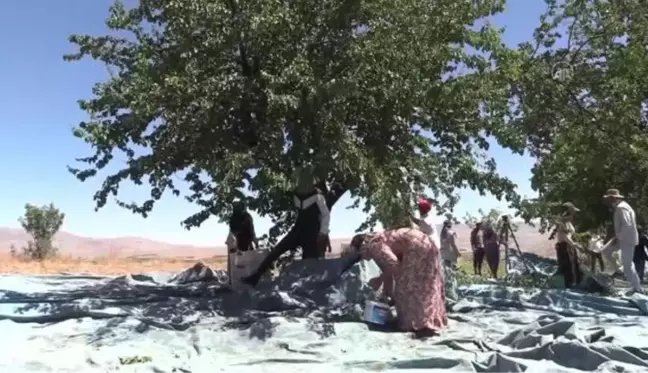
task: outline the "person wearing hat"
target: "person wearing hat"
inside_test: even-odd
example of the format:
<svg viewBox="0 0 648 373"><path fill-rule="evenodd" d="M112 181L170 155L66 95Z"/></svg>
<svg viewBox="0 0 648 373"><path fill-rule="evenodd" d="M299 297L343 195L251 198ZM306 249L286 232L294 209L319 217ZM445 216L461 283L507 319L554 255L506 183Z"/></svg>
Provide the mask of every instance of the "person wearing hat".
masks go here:
<svg viewBox="0 0 648 373"><path fill-rule="evenodd" d="M637 292L643 293L643 289L633 261L635 248L639 243L639 234L637 228L635 213L631 206L626 202L618 189L608 189L603 196L603 200L606 205L612 208L613 212L613 217L614 237L606 243L601 252L610 262L614 263L615 261L612 257L612 253L620 250L624 274L626 278L630 283L631 287L629 294Z"/></svg>
<svg viewBox="0 0 648 373"><path fill-rule="evenodd" d="M560 223L558 223L555 231L556 243L555 247L558 266L558 272L563 276L565 288L572 288L580 284L582 276L579 265L577 251L577 246L572 237L575 232L573 222L575 214L580 211L572 202L566 202L561 205L563 210Z"/></svg>
<svg viewBox="0 0 648 373"><path fill-rule="evenodd" d="M356 235L350 245L357 254L349 264L362 260L373 260L383 272L379 276L370 280L368 284L376 290L382 287L384 294L392 299L396 307L399 330L413 332L418 336L425 337L437 334L448 326L445 283L449 280L444 274L439 247L435 245L429 235L420 230L408 228L388 229L378 233Z"/></svg>
<svg viewBox="0 0 648 373"><path fill-rule="evenodd" d="M433 200L429 198L419 198L417 204L419 215L419 219L412 215L410 215L410 218L415 225L416 225L418 229L430 236L430 237L437 248L441 248L441 241L435 225L432 220L431 211L434 204Z"/></svg>

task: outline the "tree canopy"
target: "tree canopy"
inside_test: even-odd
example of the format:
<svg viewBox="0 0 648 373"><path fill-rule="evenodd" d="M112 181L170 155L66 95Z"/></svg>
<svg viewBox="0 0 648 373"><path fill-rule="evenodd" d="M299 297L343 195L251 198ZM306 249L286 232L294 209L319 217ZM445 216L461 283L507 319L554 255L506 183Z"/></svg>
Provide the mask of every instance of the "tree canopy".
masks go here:
<svg viewBox="0 0 648 373"><path fill-rule="evenodd" d="M553 207L562 202L571 201L582 210L578 217L581 229L600 229L610 218L610 213L602 203L602 196L607 188L618 188L635 208L639 221L648 219L648 138L646 110L646 100L648 93L648 21L644 3L636 0L607 1L547 0L548 9L536 31L534 42L520 46L529 54L528 62L522 65L521 72L512 82L518 104L518 115L513 123L528 134L529 148L538 159L533 171L532 186L540 194L538 199L521 201L518 205L521 215L528 219L541 218L541 228L546 229L556 211ZM568 74L558 79L548 78L556 72L556 67L568 70Z"/></svg>
<svg viewBox="0 0 648 373"><path fill-rule="evenodd" d="M285 231L295 217L285 191L293 187L295 169L311 166L324 189L336 185L341 192L349 192L358 205L361 199L369 216L364 229L379 221L388 226L409 206L413 195L426 192L445 197L442 212L457 203L457 189L465 186L515 201L515 184L497 174L495 162L485 154L491 135L504 147L522 153L526 140L517 127L508 125L510 81L505 75L519 68L520 53L506 48L501 40L501 30L479 20L503 11L505 1L408 0L404 1L316 0L285 1L267 0L140 0L136 7L127 9L119 0L111 7L107 21L111 33L101 36L74 35L69 38L79 52L65 57L68 61L89 57L106 64L112 73L109 80L95 84L92 97L79 102L89 119L76 127L75 135L92 146L94 153L77 161L82 165L69 169L82 181L94 176L105 178L94 198L99 209L114 195L118 204L146 217L166 192L181 196L202 209L182 222L187 228L198 226L212 215L227 216L232 200L243 197L251 210L274 220L273 237ZM119 185L128 180L151 189L147 201L119 201ZM179 174L189 186L187 194L175 181ZM116 174L105 171L108 164L123 166ZM495 70L496 63L506 68Z"/></svg>
<svg viewBox="0 0 648 373"><path fill-rule="evenodd" d="M498 231L501 229L503 221L502 219L505 215L500 210L496 209L491 209L487 212L480 208L477 212L477 215L473 215L467 212L463 218L464 225L465 224L471 228L475 227L477 223L485 223L490 225ZM517 231L519 227L517 223L509 219L509 226L513 232Z"/></svg>

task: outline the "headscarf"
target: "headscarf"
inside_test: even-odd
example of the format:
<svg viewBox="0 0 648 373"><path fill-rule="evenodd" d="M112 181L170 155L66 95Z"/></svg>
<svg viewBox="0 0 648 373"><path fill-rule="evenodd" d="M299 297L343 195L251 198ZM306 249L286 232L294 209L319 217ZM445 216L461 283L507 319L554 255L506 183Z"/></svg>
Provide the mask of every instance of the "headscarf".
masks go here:
<svg viewBox="0 0 648 373"><path fill-rule="evenodd" d="M440 236L442 239L446 239L447 238L449 234L449 230L451 229L451 224L449 221L445 221L443 224L442 230L441 231Z"/></svg>
<svg viewBox="0 0 648 373"><path fill-rule="evenodd" d="M427 199L421 198L419 198L417 205L418 205L418 209L420 214L426 214L431 211L432 205L431 201Z"/></svg>

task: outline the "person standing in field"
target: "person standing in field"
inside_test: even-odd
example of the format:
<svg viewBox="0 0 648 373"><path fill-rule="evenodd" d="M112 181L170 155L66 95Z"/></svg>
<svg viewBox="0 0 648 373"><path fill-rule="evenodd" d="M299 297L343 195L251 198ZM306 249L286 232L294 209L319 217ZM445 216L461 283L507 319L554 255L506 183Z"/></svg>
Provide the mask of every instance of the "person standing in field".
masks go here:
<svg viewBox="0 0 648 373"><path fill-rule="evenodd" d="M498 275L498 271L500 259L500 253L499 248L500 244L498 235L490 222L488 222L484 225L483 236L484 250L485 258L490 270L492 278L497 279Z"/></svg>
<svg viewBox="0 0 648 373"><path fill-rule="evenodd" d="M648 259L648 255L646 251L648 248L648 238L643 227L638 228L639 235L638 239L639 243L635 247L633 258L633 262L638 275L640 280L642 284L644 283L645 265Z"/></svg>
<svg viewBox="0 0 648 373"><path fill-rule="evenodd" d="M256 236L254 224L252 216L247 210L243 201L236 201L233 205L233 212L229 221L230 234L226 243L230 252L235 251L246 251L258 249L258 240Z"/></svg>
<svg viewBox="0 0 648 373"><path fill-rule="evenodd" d="M443 225L440 236L441 244L441 256L446 266L452 268L456 268L457 266L458 259L461 255L456 244L457 233L452 230L452 225L450 221L446 221Z"/></svg>
<svg viewBox="0 0 648 373"><path fill-rule="evenodd" d="M627 280L630 282L631 288L627 295L635 293L643 293L641 282L634 265L633 260L635 248L639 243L639 234L637 228L635 213L631 206L626 202L618 189L608 189L603 197L604 203L613 209L614 237L608 241L602 250L602 254L611 262L615 262L612 257L612 253L620 250L624 273Z"/></svg>
<svg viewBox="0 0 648 373"><path fill-rule="evenodd" d="M412 215L411 214L410 218L417 227L420 230L424 233L430 236L430 237L438 249L441 245L440 238L435 225L433 221L431 212L434 201L431 199L420 198L417 204L419 215L419 219Z"/></svg>
<svg viewBox="0 0 648 373"><path fill-rule="evenodd" d="M562 204L564 210L560 221L557 225L555 233L556 241L555 249L558 266L558 272L563 275L565 288L571 288L580 284L582 275L580 270L577 252L577 246L572 237L575 232L573 221L575 214L580 211L570 202L566 202Z"/></svg>
<svg viewBox="0 0 648 373"><path fill-rule="evenodd" d="M473 254L473 262L474 274L481 276L484 258L484 246L482 226L482 222L477 222L471 233L470 241Z"/></svg>

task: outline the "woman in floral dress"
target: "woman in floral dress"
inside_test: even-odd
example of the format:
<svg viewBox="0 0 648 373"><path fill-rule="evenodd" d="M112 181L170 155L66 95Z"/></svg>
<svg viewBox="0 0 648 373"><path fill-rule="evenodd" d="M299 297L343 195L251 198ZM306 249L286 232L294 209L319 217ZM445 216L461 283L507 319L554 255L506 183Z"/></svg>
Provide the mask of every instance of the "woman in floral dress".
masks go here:
<svg viewBox="0 0 648 373"><path fill-rule="evenodd" d="M359 235L354 238L352 245L359 249L362 258L368 260L373 259L384 273L369 282L376 289L384 284L384 292L393 299L396 306L400 330L418 332L424 334L435 333L447 327L448 320L446 311L443 272L439 249L428 235L418 229L406 228L387 230L371 236Z"/></svg>

